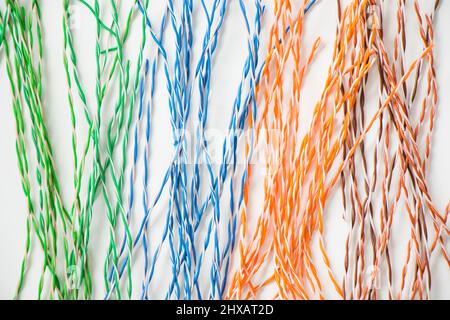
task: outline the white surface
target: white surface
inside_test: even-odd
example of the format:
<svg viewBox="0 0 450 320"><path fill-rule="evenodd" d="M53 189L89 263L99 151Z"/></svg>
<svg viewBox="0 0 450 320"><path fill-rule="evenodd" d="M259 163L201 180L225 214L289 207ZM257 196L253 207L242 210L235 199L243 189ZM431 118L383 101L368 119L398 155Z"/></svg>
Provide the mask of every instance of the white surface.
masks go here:
<svg viewBox="0 0 450 320"><path fill-rule="evenodd" d="M15 150L15 124L12 112L9 85L5 70L3 52L0 50L0 148L1 152L0 173L0 286L0 298L12 298L16 287L24 251L26 208L18 172ZM45 47L44 99L47 125L55 153L56 164L64 198L68 204L72 194L72 168L70 120L66 97L66 81L62 61L63 47L61 22L62 18L62 1L42 0L42 6ZM449 145L450 127L450 60L448 56L450 41L447 33L450 28L450 1L442 1L435 25L436 63L439 88L439 102L428 179L431 194L438 209L442 210L450 199L450 149ZM221 130L225 127L233 101L246 53L244 42L246 38L237 0L230 0L229 9L216 59L227 63L214 65L209 127ZM304 112L310 112L321 91L330 60L337 20L335 0L322 0L307 17L305 47L309 48L318 34L322 39L321 49L306 80L303 93ZM152 195L157 190L171 155L168 138L170 131L163 76L159 76L158 80L162 85L157 86L157 105L153 118L153 131L164 138L153 137L151 163ZM87 91L89 103L94 103L95 74L94 53L95 21L86 9L77 5L81 23L74 31L76 48L83 82ZM336 220L332 231L328 230L326 239L332 262L339 277L343 272L343 256L347 225L343 220L339 192L328 209L331 221ZM104 209L100 204L95 213L92 230L91 249L102 254L92 256L93 277L96 285L95 297L103 298L103 284L102 269L107 240ZM32 298L36 297L42 257L35 241L23 297ZM450 298L450 276L448 267L442 263L434 266L433 298ZM421 46L415 47L417 32L407 39L411 43L408 57L413 58L421 51ZM137 256L134 273L139 280L142 276L142 257ZM163 222L156 214L153 230L160 230ZM134 62L136 49L130 46L126 52ZM86 126L80 121L79 140L82 141ZM271 20L266 16L264 23L266 34ZM131 0L121 2L123 8L129 7ZM140 288L140 281L135 284L136 298ZM415 18L407 23L415 27ZM265 53L265 44L263 40L261 52ZM411 17L411 1L408 1L409 12ZM431 3L427 0L421 0L420 4ZM140 37L138 28L134 36ZM141 216L137 211L136 220ZM198 9L195 14L201 15Z"/></svg>

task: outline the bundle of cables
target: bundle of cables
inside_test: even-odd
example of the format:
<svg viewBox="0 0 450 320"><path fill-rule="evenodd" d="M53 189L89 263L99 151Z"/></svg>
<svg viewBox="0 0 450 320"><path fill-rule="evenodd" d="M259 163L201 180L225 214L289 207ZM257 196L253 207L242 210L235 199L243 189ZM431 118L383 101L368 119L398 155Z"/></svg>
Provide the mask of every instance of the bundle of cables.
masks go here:
<svg viewBox="0 0 450 320"><path fill-rule="evenodd" d="M73 166L68 180L60 167L47 94L61 87L48 80L48 51L44 0L8 0L0 10L0 57L8 82L16 132L15 149L26 219L25 251L19 269L15 298L29 296L23 291L37 287L37 299L328 299L433 299L432 280L450 271L448 214L450 206L440 208L431 194L428 175L439 102L434 27L441 1L398 0L389 2L382 0L317 1L313 0L129 0L62 0L62 64L66 89L64 102L68 117L71 155L63 159ZM337 11L337 26L333 42L327 43L310 24L311 16L328 9ZM90 35L79 34L77 11L85 13ZM327 68L320 80L313 69L320 63ZM307 90L311 81L320 94L316 97ZM224 76L224 69L237 65L232 76ZM413 49L407 44L416 36L420 45ZM329 60L323 59L325 46L331 50ZM32 259L36 251L42 258L42 265ZM86 51L81 43L90 41L91 47ZM401 231L403 244L395 236ZM211 135L217 127L222 134ZM228 37L231 29L240 32Z"/></svg>

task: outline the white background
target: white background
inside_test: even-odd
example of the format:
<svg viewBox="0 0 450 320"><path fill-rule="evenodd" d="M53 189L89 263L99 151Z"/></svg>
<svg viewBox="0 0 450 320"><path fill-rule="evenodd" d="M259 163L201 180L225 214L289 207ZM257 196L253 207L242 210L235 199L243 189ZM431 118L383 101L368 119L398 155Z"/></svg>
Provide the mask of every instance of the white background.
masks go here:
<svg viewBox="0 0 450 320"><path fill-rule="evenodd" d="M2 48L0 54L0 204L0 298L8 299L14 295L25 245L26 202L21 187L15 152L15 123L12 111L9 84L6 73ZM42 7L45 48L44 85L44 107L47 125L55 153L55 159L64 198L69 202L72 194L72 160L70 119L66 96L66 81L63 67L62 12L62 1L42 0ZM427 179L432 197L438 209L442 210L450 199L450 150L449 146L450 128L450 58L450 40L448 34L450 27L450 1L443 0L435 24L435 42L436 66L439 88L439 101L429 170ZM220 63L215 64L210 109L210 128L224 129L229 115L246 54L246 36L237 0L230 0L228 12L216 58ZM321 49L305 82L302 101L303 109L310 110L321 93L326 73L329 65L337 21L336 0L321 0L307 17L305 45L308 49L318 35L322 38ZM79 56L80 73L88 94L88 101L94 104L95 73L94 47L95 39L95 21L86 9L79 5L75 6L80 22L74 30L76 51ZM153 193L159 184L171 155L169 142L167 138L170 132L167 107L162 104L155 110L153 131L157 133L151 147L157 152L152 155L151 170L153 181L157 181L152 188ZM91 245L92 251L101 253L92 255L93 275L97 285L94 293L97 298L103 298L102 268L107 239L104 213L100 204L94 217ZM343 250L347 226L344 221L337 221L332 231L328 230L327 243L333 265L340 274L343 269ZM433 279L432 298L450 298L450 273L448 267L442 262L433 264ZM35 242L23 297L36 298L42 256ZM409 46L408 57L410 62L421 50L416 32L408 36ZM408 24L410 30L417 30L416 21L412 11L412 1L408 1ZM339 218L343 215L337 196L328 210ZM80 119L79 138L81 142L86 128ZM390 0L386 2L386 17L395 15L388 8L394 1ZM161 85L157 92L158 99L165 100L164 89ZM136 274L140 275L142 260L138 257L136 263ZM267 15L264 21L266 35L271 18ZM419 3L427 7L434 1L423 0ZM125 52L134 57L135 48L131 47ZM128 8L131 1L123 1L122 8ZM265 43L263 38L261 54L265 52ZM130 43L138 44L132 35ZM155 220L156 231L161 221ZM156 8L153 13L157 17L159 12ZM164 79L160 76L157 80L163 83ZM332 290L327 289L333 298Z"/></svg>

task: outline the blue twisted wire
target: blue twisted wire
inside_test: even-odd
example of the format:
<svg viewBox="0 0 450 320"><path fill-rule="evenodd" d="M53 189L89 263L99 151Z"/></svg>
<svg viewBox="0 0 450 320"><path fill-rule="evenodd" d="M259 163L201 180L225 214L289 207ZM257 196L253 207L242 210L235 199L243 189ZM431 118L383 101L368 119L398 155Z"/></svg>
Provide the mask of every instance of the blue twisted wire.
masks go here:
<svg viewBox="0 0 450 320"><path fill-rule="evenodd" d="M172 28L176 37L177 52L174 65L174 80L170 79L167 55L161 37L157 38L146 12L139 0L136 5L144 17L151 36L164 60L164 69L169 95L169 108L176 152L153 203L149 208L148 195L144 194L146 212L134 241L134 247L142 240L145 257L145 270L146 278L142 286L143 290L142 298L148 298L147 294L150 283L153 277L157 260L162 247L168 235L172 265L172 280L165 298L171 298L174 293L176 298L181 298L181 287L178 278L181 268L184 276L184 297L190 300L194 286L198 297L202 299L198 280L204 252L208 248L211 239L213 223L216 227L214 234L214 260L210 274L211 283L210 298L222 297L225 288L229 264L229 255L235 245L236 223L233 178L229 183L230 195L230 215L228 223L228 240L220 256L219 239L217 226L220 218L219 202L222 191L221 187L226 179L229 162L233 162L233 177L236 171L236 150L238 137L234 134L237 129L244 129L248 113L248 105L252 106L254 121L256 117L256 107L255 90L265 63L257 71L258 61L259 36L261 28L261 16L264 11L260 0L254 0L257 10L253 40L248 43L249 56L245 64L242 80L238 88L238 94L235 100L230 127L233 134L225 139L230 139L229 146L224 140L221 169L217 178L212 173L211 159L206 155L207 167L211 183L209 195L199 210L197 197L199 188L200 175L197 167L191 182L191 212L187 207L187 174L186 165L187 161L185 132L190 109L191 86L189 82L190 66L190 49L192 45L192 1L185 0L183 6L182 22L178 25L174 9L173 2L169 0L166 14L169 13ZM212 44L205 46L211 40L205 41L202 54L197 66L196 72L200 92L207 87L201 98L199 115L200 131L205 130L207 115L207 103L203 99L209 96L209 84L211 65L211 53L217 44L217 34L223 20L225 10L223 5L221 21L213 36ZM151 211L161 197L163 191L170 180L170 197L165 226L161 240L151 259L147 242L148 222ZM214 207L214 214L209 223L204 241L203 251L198 260L195 252L194 239L202 217L210 204ZM242 92L243 84L248 78L251 70L250 91L242 101ZM243 189L248 173L244 172L242 176L238 208L243 203ZM197 141L197 148L201 146L207 155L207 142L204 135L198 135L202 138ZM244 3L240 0L241 11L245 19L247 30L250 34L250 29ZM145 167L144 184L148 185L148 153L146 153L144 163ZM210 18L203 0L202 4L210 26L212 25L216 4ZM147 144L150 138L150 111L147 110ZM175 224L175 217L178 225L178 247L175 243L173 228ZM152 97L154 88L154 77L156 66L155 60L152 69ZM225 271L220 281L221 265L225 259ZM306 14L317 1L311 1L305 10ZM127 255L120 271L120 276L122 275L127 261ZM194 276L191 280L192 262L195 266ZM253 153L252 149L246 163L250 163ZM209 71L204 75L200 74L203 68ZM211 38L209 29L204 39ZM146 107L150 109L149 102Z"/></svg>

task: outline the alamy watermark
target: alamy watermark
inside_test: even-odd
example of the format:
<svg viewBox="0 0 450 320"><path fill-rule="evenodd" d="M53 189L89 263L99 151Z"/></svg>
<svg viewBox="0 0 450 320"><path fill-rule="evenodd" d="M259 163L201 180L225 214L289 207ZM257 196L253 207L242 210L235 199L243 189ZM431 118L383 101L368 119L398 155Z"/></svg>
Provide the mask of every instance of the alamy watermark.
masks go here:
<svg viewBox="0 0 450 320"><path fill-rule="evenodd" d="M366 10L367 20L367 25L370 30L380 30L382 29L381 16L381 7L376 5L369 5Z"/></svg>

